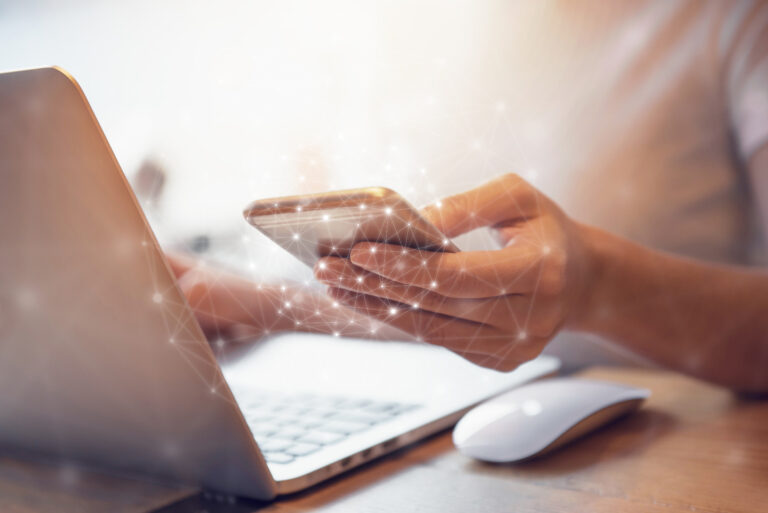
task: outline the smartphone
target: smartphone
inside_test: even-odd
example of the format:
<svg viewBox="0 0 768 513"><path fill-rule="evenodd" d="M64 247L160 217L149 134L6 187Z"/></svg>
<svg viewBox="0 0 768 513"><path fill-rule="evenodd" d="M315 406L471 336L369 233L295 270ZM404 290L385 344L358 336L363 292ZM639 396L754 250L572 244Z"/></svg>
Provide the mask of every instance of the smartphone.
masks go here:
<svg viewBox="0 0 768 513"><path fill-rule="evenodd" d="M353 245L363 241L389 243L422 250L457 253L459 249L397 192L383 187L366 188L260 200L252 203L244 211L245 219L257 229L309 266L313 266L320 257L327 256L348 257Z"/></svg>

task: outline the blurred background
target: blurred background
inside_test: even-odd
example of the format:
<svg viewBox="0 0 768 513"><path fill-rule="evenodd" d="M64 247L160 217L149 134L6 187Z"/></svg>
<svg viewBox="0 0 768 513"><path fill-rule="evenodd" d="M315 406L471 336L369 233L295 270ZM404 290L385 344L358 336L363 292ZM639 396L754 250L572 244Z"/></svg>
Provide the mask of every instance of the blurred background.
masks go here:
<svg viewBox="0 0 768 513"><path fill-rule="evenodd" d="M115 2L27 0L23 2L0 1L0 69L8 70L57 64L72 73L81 84L126 174L132 180L161 239L167 243L211 233L238 233L252 267L282 275L293 271L308 279L308 272L275 250L242 220L241 211L248 202L264 197L341 188L384 185L397 189L417 206L473 186L493 175L515 170L551 190L554 184L542 183L541 155L550 153L544 121L526 110L526 98L513 95L522 70L534 77L536 53L528 55L517 46L528 37L524 24L515 25L514 10L526 9L526 16L546 14L536 1L513 7L506 2L456 2L446 9L442 2L396 3L313 1L266 2L237 0L214 2L180 0ZM161 199L152 194L157 170L165 174ZM514 56L531 60L523 68L506 65Z"/></svg>

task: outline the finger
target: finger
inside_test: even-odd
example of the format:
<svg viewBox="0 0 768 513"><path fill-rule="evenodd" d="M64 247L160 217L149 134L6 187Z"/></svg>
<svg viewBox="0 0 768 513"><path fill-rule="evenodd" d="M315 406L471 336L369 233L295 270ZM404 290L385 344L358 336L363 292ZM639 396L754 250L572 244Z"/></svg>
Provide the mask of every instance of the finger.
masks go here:
<svg viewBox="0 0 768 513"><path fill-rule="evenodd" d="M422 209L422 215L430 221L448 237L453 237L477 228L514 220L524 220L537 216L542 195L516 174L507 174L496 178L474 189L444 199Z"/></svg>
<svg viewBox="0 0 768 513"><path fill-rule="evenodd" d="M540 246L523 242L518 245L501 250L489 251L447 253L422 251L395 245L373 243L360 243L354 246L349 259L357 266L394 281L434 291L447 297L464 298L484 298L513 293L528 293L536 288L544 254Z"/></svg>
<svg viewBox="0 0 768 513"><path fill-rule="evenodd" d="M542 297L534 298L522 295L506 295L482 299L463 299L449 298L429 290L396 282L356 267L343 258L328 258L322 269L316 268L316 278L327 285L408 305L413 308L489 325L507 330L513 330L524 339L528 335L546 336L551 335L553 323L547 321L561 317L558 311L560 303L556 298Z"/></svg>
<svg viewBox="0 0 768 513"><path fill-rule="evenodd" d="M177 278L180 277L191 269L199 265L199 260L187 254L180 252L166 252L165 255L168 263L172 271Z"/></svg>
<svg viewBox="0 0 768 513"><path fill-rule="evenodd" d="M479 366L500 372L511 372L521 365L525 361L518 359L511 358L503 359L493 356L483 355L469 352L451 351L463 358Z"/></svg>
<svg viewBox="0 0 768 513"><path fill-rule="evenodd" d="M492 327L419 310L414 310L409 306L338 288L329 288L329 295L341 304L416 336L420 340L456 351L490 355L498 353L505 344L509 343L509 336Z"/></svg>

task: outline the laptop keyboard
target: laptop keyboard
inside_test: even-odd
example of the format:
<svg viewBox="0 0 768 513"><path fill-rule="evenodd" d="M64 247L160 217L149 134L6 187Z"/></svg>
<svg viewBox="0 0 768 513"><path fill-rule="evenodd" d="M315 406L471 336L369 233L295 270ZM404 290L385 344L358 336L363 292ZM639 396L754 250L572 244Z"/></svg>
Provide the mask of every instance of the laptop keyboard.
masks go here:
<svg viewBox="0 0 768 513"><path fill-rule="evenodd" d="M271 464L289 464L299 458L313 454L328 446L365 431L372 427L389 421L405 413L418 409L418 405L333 396L329 397L306 394L296 395L258 392L250 395L241 405L242 411L267 462Z"/></svg>

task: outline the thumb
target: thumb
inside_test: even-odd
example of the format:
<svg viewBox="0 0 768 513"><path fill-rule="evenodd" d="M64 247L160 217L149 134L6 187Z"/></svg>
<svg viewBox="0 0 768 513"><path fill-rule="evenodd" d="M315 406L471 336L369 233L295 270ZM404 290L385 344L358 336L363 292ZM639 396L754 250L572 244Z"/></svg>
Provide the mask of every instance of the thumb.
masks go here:
<svg viewBox="0 0 768 513"><path fill-rule="evenodd" d="M483 226L492 226L505 221L529 219L538 215L538 206L543 195L516 174L505 174L469 191L445 198L425 207L421 211L422 215L448 237L454 237Z"/></svg>

